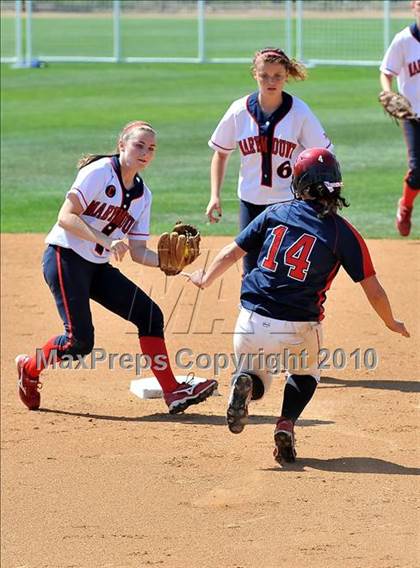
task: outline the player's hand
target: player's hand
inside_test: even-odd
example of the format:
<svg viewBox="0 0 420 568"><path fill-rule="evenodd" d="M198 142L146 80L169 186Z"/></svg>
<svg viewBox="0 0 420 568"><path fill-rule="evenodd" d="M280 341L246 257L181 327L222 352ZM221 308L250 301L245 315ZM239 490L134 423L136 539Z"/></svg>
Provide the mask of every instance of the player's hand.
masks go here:
<svg viewBox="0 0 420 568"><path fill-rule="evenodd" d="M214 198L210 199L210 200L206 210L206 215L211 223L218 223L220 219L222 216L222 212L221 203L220 199ZM217 216L214 215L217 214Z"/></svg>
<svg viewBox="0 0 420 568"><path fill-rule="evenodd" d="M188 275L189 281L193 283L196 286L202 289L204 289L203 280L205 276L205 272L203 269L199 269Z"/></svg>
<svg viewBox="0 0 420 568"><path fill-rule="evenodd" d="M405 326L404 322L398 321L399 320L394 320L393 322L387 325L388 329L396 333L398 333L408 338L410 335Z"/></svg>
<svg viewBox="0 0 420 568"><path fill-rule="evenodd" d="M110 245L109 249L113 255L115 260L118 262L122 261L129 248L128 244L122 240L113 240Z"/></svg>

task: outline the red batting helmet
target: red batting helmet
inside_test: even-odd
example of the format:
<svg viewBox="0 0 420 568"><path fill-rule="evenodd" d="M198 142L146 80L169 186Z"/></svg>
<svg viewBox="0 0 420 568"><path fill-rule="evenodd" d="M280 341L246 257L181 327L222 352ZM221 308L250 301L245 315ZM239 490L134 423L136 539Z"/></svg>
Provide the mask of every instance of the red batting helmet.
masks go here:
<svg viewBox="0 0 420 568"><path fill-rule="evenodd" d="M339 164L334 155L328 150L324 148L311 148L302 152L298 157L293 170L292 186L295 197L300 200L303 196L315 198L315 199L330 196L338 195L342 186L342 178Z"/></svg>

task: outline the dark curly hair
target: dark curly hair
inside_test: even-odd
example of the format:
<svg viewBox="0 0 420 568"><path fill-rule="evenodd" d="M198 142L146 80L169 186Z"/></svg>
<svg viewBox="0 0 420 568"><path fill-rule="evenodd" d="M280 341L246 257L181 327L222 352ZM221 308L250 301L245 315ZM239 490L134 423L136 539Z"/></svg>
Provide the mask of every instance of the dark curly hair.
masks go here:
<svg viewBox="0 0 420 568"><path fill-rule="evenodd" d="M318 218L323 218L328 215L337 213L337 210L341 210L344 207L349 207L350 204L347 201L341 194L341 186L336 188L332 188L328 184L328 182L318 182L305 188L300 194L296 196L298 199L315 200L319 206L318 214Z"/></svg>

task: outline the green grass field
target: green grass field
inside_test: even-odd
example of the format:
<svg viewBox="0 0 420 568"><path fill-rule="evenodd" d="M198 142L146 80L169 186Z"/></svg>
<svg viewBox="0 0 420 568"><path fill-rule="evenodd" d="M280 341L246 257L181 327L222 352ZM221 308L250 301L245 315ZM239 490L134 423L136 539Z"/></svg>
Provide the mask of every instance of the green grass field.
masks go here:
<svg viewBox="0 0 420 568"><path fill-rule="evenodd" d="M52 64L42 69L12 69L7 65L1 65L2 93L2 133L1 170L2 232L46 232L55 220L58 208L76 173L76 163L80 155L87 152L106 152L112 149L120 127L128 121L138 118L150 121L159 131L159 147L155 161L144 176L154 195L152 233L159 233L180 215L199 224L205 234L235 234L237 227L236 183L239 159L237 155L232 156L222 195L224 204L223 222L215 226L207 225L204 212L209 196L209 166L211 154L207 141L218 121L232 100L252 91L255 87L247 65L109 64ZM291 83L289 91L304 99L319 117L333 141L345 176L346 194L352 206L344 213L367 237L396 237L394 222L396 203L401 191L401 181L406 169L406 152L400 128L385 117L376 99L379 88L378 69L355 67L319 67L309 70L309 79L302 83ZM412 237L420 237L420 220L417 214ZM227 52L223 55L244 55Z"/></svg>

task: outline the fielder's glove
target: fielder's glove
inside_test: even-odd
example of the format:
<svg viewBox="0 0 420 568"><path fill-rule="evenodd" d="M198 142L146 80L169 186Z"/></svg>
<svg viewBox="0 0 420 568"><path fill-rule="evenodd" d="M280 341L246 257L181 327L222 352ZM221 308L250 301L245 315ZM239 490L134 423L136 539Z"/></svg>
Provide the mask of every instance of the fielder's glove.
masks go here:
<svg viewBox="0 0 420 568"><path fill-rule="evenodd" d="M200 234L198 230L195 226L178 221L170 233L166 232L160 236L157 247L159 260L159 267L166 275L171 276L178 274L188 265L192 263L200 254L199 246L200 240Z"/></svg>
<svg viewBox="0 0 420 568"><path fill-rule="evenodd" d="M399 120L402 119L411 119L419 120L419 117L416 116L408 99L404 96L400 94L394 92L386 91L382 91L379 95L378 99L381 104L386 112L392 117Z"/></svg>

